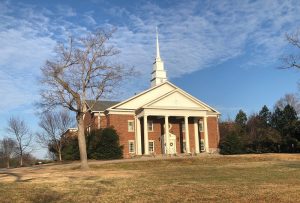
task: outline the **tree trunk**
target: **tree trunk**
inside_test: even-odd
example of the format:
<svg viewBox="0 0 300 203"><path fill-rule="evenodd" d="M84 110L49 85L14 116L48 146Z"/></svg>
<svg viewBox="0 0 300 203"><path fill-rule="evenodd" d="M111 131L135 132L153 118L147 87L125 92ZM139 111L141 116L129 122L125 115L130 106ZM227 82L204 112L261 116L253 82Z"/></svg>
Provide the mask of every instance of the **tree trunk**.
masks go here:
<svg viewBox="0 0 300 203"><path fill-rule="evenodd" d="M78 139L80 155L81 165L81 169L85 170L89 169L88 163L87 160L87 156L86 143L85 136L84 123L83 116L84 114L80 113L82 114L77 115L78 133Z"/></svg>
<svg viewBox="0 0 300 203"><path fill-rule="evenodd" d="M61 149L58 150L59 159L60 163L62 160L62 156Z"/></svg>

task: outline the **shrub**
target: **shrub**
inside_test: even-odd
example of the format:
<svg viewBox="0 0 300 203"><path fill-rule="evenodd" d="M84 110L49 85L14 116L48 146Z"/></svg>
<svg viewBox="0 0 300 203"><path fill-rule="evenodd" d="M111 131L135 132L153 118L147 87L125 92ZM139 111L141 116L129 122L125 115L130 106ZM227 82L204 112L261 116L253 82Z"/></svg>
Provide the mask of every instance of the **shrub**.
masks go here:
<svg viewBox="0 0 300 203"><path fill-rule="evenodd" d="M123 157L123 148L119 143L119 137L115 129L111 128L104 128L106 129L96 130L91 133L88 138L88 158L93 159L118 159Z"/></svg>
<svg viewBox="0 0 300 203"><path fill-rule="evenodd" d="M231 132L221 139L220 144L220 153L225 155L232 154L239 154L244 153L243 149L244 149L243 143L241 137L240 137L233 131Z"/></svg>
<svg viewBox="0 0 300 203"><path fill-rule="evenodd" d="M63 145L62 150L62 159L65 160L80 160L80 155L78 143L78 138L76 137L69 137L71 138L66 138Z"/></svg>
<svg viewBox="0 0 300 203"><path fill-rule="evenodd" d="M92 131L92 132L86 136L87 148L87 154L89 159L105 160L110 159L118 159L123 157L123 147L119 143L119 137L115 129L111 128L107 128L103 129ZM62 156L63 160L79 160L80 156L78 144L78 137L69 137L65 139L63 143L62 152ZM49 151L55 154L57 154L54 148L49 145Z"/></svg>

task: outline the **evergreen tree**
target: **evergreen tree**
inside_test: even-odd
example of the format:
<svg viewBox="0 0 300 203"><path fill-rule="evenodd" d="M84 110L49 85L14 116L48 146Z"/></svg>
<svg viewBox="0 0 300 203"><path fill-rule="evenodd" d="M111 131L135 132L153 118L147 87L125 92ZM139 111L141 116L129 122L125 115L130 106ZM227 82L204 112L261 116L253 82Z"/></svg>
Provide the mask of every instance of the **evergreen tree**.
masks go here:
<svg viewBox="0 0 300 203"><path fill-rule="evenodd" d="M119 137L115 129L111 128L104 128L106 129L97 130L93 131L88 137L88 157L91 159L119 159L123 157L123 148L124 147L120 146L119 139Z"/></svg>
<svg viewBox="0 0 300 203"><path fill-rule="evenodd" d="M241 110L240 109L237 115L236 114L235 122L236 124L242 127L245 127L246 125L247 120L247 116L245 112Z"/></svg>
<svg viewBox="0 0 300 203"><path fill-rule="evenodd" d="M220 140L220 146L219 144L220 149L220 153L225 155L234 154L239 154L244 153L244 149L243 142L241 138L236 132L232 131Z"/></svg>
<svg viewBox="0 0 300 203"><path fill-rule="evenodd" d="M285 123L290 125L296 121L298 120L297 114L295 110L292 106L288 105L284 108L283 112Z"/></svg>
<svg viewBox="0 0 300 203"><path fill-rule="evenodd" d="M273 113L271 117L271 126L275 129L279 131L282 136L283 134L283 129L285 124L284 119L284 115L282 110L278 107L276 107L274 112Z"/></svg>
<svg viewBox="0 0 300 203"><path fill-rule="evenodd" d="M271 122L271 118L272 114L271 113L266 105L264 105L260 111L258 115L259 117L259 118L265 126L269 126Z"/></svg>

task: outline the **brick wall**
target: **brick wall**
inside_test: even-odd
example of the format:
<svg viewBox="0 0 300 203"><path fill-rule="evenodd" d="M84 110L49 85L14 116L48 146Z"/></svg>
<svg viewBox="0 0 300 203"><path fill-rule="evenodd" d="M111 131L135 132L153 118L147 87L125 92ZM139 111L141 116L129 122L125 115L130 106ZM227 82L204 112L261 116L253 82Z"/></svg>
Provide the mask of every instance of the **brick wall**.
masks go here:
<svg viewBox="0 0 300 203"><path fill-rule="evenodd" d="M124 158L130 158L128 140L135 140L135 132L128 132L128 120L134 120L134 115L122 115L110 114L105 116L101 116L100 121L101 128L112 126L116 129L120 139L120 144L123 145L123 150ZM148 136L149 140L153 140L155 145L154 146L155 154L162 154L161 137L164 133L164 118L153 117L149 116L148 121L153 121L153 132L149 131ZM185 132L182 132L182 123L184 122L184 118L180 119L173 117L169 117L169 122L172 126L170 132L176 136L176 149L177 153L183 153L182 148L182 143L185 138ZM207 119L209 142L209 146L211 151L217 150L219 142L218 122L216 117L208 117ZM194 119L189 117L188 124L189 130L190 150L193 154L195 151L195 140ZM85 122L86 126L91 123L92 128L98 128L99 117L90 114L86 114ZM141 119L141 133L143 138L143 119ZM204 138L204 132L201 132L200 135L201 140L205 139ZM144 145L144 139L142 139L142 146ZM144 152L144 148L142 147L142 151ZM200 145L200 139L199 141L199 147Z"/></svg>
<svg viewBox="0 0 300 203"><path fill-rule="evenodd" d="M214 151L217 150L219 143L219 138L218 125L218 121L216 117L208 117L207 120L208 129L209 145L210 151Z"/></svg>
<svg viewBox="0 0 300 203"><path fill-rule="evenodd" d="M123 152L124 158L129 158L129 147L128 140L135 140L135 132L128 132L128 120L133 120L134 122L134 116L132 115L119 115L111 114L107 117L109 125L115 128L119 136L120 140L120 145L124 146L123 147Z"/></svg>

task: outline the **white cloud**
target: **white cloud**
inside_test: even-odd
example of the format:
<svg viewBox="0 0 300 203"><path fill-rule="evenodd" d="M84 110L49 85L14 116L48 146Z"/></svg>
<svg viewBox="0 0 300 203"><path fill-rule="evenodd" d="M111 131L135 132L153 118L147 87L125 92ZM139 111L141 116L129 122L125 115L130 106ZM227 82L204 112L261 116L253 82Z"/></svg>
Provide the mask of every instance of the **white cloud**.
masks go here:
<svg viewBox="0 0 300 203"><path fill-rule="evenodd" d="M88 24L92 26L95 26L97 23L95 19L93 17L93 13L95 12L91 11L90 12L86 12L83 16L84 17L84 21Z"/></svg>
<svg viewBox="0 0 300 203"><path fill-rule="evenodd" d="M77 15L77 14L74 8L71 7L66 5L58 5L57 7L57 11L59 15L69 17L73 17Z"/></svg>
<svg viewBox="0 0 300 203"><path fill-rule="evenodd" d="M229 59L246 54L250 57L244 64L246 67L259 66L276 61L283 52L286 45L284 38L285 32L291 32L296 29L295 22L300 21L300 4L295 1L286 1L282 2L268 0L270 1L244 1L238 2L226 1L218 2L210 1L206 3L194 1L175 3L171 7L163 8L150 2L146 3L134 11L113 6L105 10L108 15L121 21L112 41L123 52L116 60L129 66L134 66L143 74L137 79L132 81L134 88L131 92L126 92L127 96L149 86L150 74L155 53L155 26L159 25L161 52L169 77L173 78L205 68L215 66ZM27 96L34 92L22 88L22 76L27 75L30 81L26 86L35 87L33 78L42 64L51 54L56 41L66 40L66 36L87 33L89 25L92 29L96 26L114 26L114 24L99 25L96 21L96 13L92 11L80 14L76 12L74 8L62 5L53 10L39 9L31 5L24 4L20 5L12 5L8 2L1 2L0 7L0 42L1 46L0 53L0 60L1 74L8 75L11 81L7 81L2 77L0 82L3 86L2 91L7 91L7 99L13 102L0 102L0 107L15 102L21 105L23 96L24 103L31 102L33 97ZM82 26L69 18L75 16L80 16L87 25Z"/></svg>
<svg viewBox="0 0 300 203"><path fill-rule="evenodd" d="M155 26L159 24L160 34L161 54L163 58L170 77L180 77L181 75L205 68L215 66L223 62L241 55L246 54L249 56L248 60L251 61L252 66L263 65L267 63L274 63L282 54L286 44L284 36L286 32L291 32L297 28L297 23L300 19L300 4L295 1L248 1L243 1L237 2L227 1L217 2L211 1L206 5L195 2L183 2L172 7L164 9L154 4L148 3L140 8L138 12L131 12L123 8L117 8L111 9L110 13L117 13L114 15L123 19L129 19L126 25L119 26L119 29L115 36L115 41L122 51L124 56L120 59L136 66L142 70L146 70L144 78L148 77L151 70L150 65L154 57L155 33ZM251 63L245 63L246 66Z"/></svg>
<svg viewBox="0 0 300 203"><path fill-rule="evenodd" d="M0 94L6 96L0 102L0 113L6 111L16 109L21 106L31 105L36 101L38 94L38 86L37 77L40 75L39 70L46 60L53 56L53 49L58 41L63 41L72 34L77 35L83 34L87 32L87 28L76 24L59 17L52 17L57 15L57 11L55 12L45 9L38 9L31 5L21 3L12 5L9 1L0 3L0 42L1 46L0 53ZM71 8L66 6L58 6L57 9L60 12L65 12L64 16L72 16L76 15L75 11Z"/></svg>

